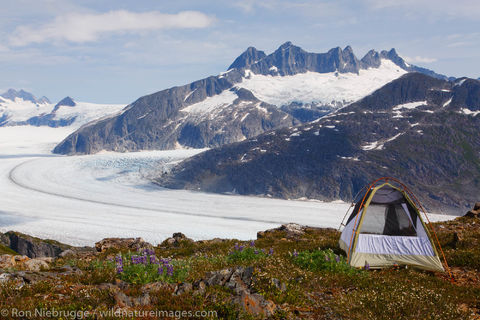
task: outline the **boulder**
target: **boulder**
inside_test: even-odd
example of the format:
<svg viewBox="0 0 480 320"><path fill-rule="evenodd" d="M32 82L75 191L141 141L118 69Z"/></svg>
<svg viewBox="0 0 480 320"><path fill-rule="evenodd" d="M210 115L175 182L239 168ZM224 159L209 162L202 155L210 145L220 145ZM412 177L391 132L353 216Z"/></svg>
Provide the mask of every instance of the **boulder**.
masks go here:
<svg viewBox="0 0 480 320"><path fill-rule="evenodd" d="M43 260L39 259L31 259L29 260L24 262L23 264L26 270L33 271L38 271L47 270L50 268L49 267L48 263Z"/></svg>
<svg viewBox="0 0 480 320"><path fill-rule="evenodd" d="M146 242L141 238L106 238L94 244L97 252L104 252L110 249L114 249L119 250L126 249L134 251L138 251L144 249L153 249L153 247L150 243Z"/></svg>
<svg viewBox="0 0 480 320"><path fill-rule="evenodd" d="M26 256L4 254L0 256L0 268L12 268L23 264L30 259Z"/></svg>
<svg viewBox="0 0 480 320"><path fill-rule="evenodd" d="M161 246L170 246L179 247L182 243L189 242L193 242L193 240L189 238L186 237L183 233L179 232L175 233L173 233L172 237L168 238L162 242Z"/></svg>
<svg viewBox="0 0 480 320"><path fill-rule="evenodd" d="M270 300L265 299L262 295L255 293L251 293L246 290L241 292L238 302L243 308L248 313L257 315L261 315L267 318L271 317L275 313L276 309L276 305Z"/></svg>

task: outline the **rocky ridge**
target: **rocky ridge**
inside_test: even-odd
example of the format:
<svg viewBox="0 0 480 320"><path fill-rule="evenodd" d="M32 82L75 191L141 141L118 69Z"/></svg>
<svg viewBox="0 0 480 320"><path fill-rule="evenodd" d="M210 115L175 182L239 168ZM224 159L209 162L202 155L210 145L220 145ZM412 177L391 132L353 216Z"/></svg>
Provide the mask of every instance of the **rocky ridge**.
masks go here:
<svg viewBox="0 0 480 320"><path fill-rule="evenodd" d="M154 149L173 149L181 147L202 148L219 146L248 139L270 130L295 125L307 121L312 121L362 97L384 84L408 72L415 71L428 73L439 78L447 78L431 71L406 64L394 49L378 53L373 50L360 60L356 58L351 47L330 49L327 53L309 53L287 41L269 56L251 46L235 60L226 72L184 85L160 91L140 98L131 104L120 114L88 124L69 136L53 149L56 154L91 154L100 150L131 151ZM291 77L308 77L300 82ZM309 97L304 94L302 88L315 96ZM337 82L346 87L341 90L337 89ZM354 92L344 97L344 92ZM302 91L300 95L294 91L298 89ZM306 83L311 90L303 88ZM378 76L368 75L377 72Z"/></svg>

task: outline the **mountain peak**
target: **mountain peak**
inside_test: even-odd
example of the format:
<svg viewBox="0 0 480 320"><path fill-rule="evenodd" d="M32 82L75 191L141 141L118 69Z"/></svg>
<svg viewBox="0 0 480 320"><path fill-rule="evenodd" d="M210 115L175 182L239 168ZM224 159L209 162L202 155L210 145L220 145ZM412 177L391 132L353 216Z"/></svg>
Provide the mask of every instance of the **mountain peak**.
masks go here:
<svg viewBox="0 0 480 320"><path fill-rule="evenodd" d="M23 99L25 101L29 101L33 103L38 104L49 103L50 101L45 96L39 99L35 98L36 97L32 94L22 89L18 91L12 88L11 88L7 90L7 91L0 95L1 97L14 101L16 97L17 98Z"/></svg>
<svg viewBox="0 0 480 320"><path fill-rule="evenodd" d="M351 46L349 45L348 45L342 50L345 52L349 52L353 54L353 50Z"/></svg>
<svg viewBox="0 0 480 320"><path fill-rule="evenodd" d="M283 50L289 48L289 47L293 46L292 42L290 41L288 41L284 43L276 50Z"/></svg>
<svg viewBox="0 0 480 320"><path fill-rule="evenodd" d="M68 96L64 98L56 104L52 112L54 112L60 108L58 107L65 106L74 107L76 104L71 97Z"/></svg>
<svg viewBox="0 0 480 320"><path fill-rule="evenodd" d="M240 69L241 68L245 68L257 62L267 56L266 55L263 51L258 50L254 47L248 47L240 56L236 58L234 62L228 67L228 70L236 68Z"/></svg>

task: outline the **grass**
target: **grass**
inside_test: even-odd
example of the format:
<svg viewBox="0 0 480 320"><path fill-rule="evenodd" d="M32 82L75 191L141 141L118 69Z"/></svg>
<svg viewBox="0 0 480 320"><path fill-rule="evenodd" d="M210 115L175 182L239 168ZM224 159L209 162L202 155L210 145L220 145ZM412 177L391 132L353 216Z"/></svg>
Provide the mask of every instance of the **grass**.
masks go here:
<svg viewBox="0 0 480 320"><path fill-rule="evenodd" d="M219 319L262 319L245 313L235 302L232 290L220 286L207 287L203 294L187 292L178 296L172 295L176 282L194 282L205 277L206 272L241 266L254 266L254 272L251 290L274 302L278 306L274 319L475 319L475 313L480 312L480 281L458 281L452 284L444 274L400 268L367 271L351 268L345 261L345 256L337 245L339 233L332 229L308 229L303 236L292 238L280 231L267 234L253 243L244 241L226 240L183 242L176 247L161 244L147 257L154 256L160 261L166 258L175 271L169 276L165 268L159 274L158 269L164 263L132 263L132 257L144 256L140 253L111 251L100 254L89 260L79 259L59 260L56 264L71 264L84 271L81 275L61 276L55 279L25 285L19 289L12 281L0 284L0 307L34 308L41 306L63 310L107 310L115 305L114 292L99 288L99 284L125 282L131 284L122 291L132 298L144 295L144 284L158 281L168 285L155 287L150 293L150 305L136 308L151 310L215 310ZM468 272L478 277L480 256L480 228L469 220L458 219L454 221L434 224L436 230L450 266L454 269ZM119 273L116 258L122 256L123 270Z"/></svg>
<svg viewBox="0 0 480 320"><path fill-rule="evenodd" d="M0 255L7 254L14 255L18 255L18 253L10 248L2 244L0 244Z"/></svg>

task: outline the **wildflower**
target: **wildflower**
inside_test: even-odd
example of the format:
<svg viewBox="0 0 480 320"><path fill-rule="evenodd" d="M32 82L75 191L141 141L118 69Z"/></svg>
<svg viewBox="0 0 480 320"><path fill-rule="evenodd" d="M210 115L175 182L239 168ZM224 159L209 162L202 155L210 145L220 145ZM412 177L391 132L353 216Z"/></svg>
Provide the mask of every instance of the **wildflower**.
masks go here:
<svg viewBox="0 0 480 320"><path fill-rule="evenodd" d="M239 245L239 251L243 251L244 247L242 244L240 247Z"/></svg>
<svg viewBox="0 0 480 320"><path fill-rule="evenodd" d="M157 264L157 261L155 256L153 255L151 255L150 258L150 264Z"/></svg>
<svg viewBox="0 0 480 320"><path fill-rule="evenodd" d="M273 251L274 252L272 247L271 249L270 247L269 251L269 255L273 255Z"/></svg>
<svg viewBox="0 0 480 320"><path fill-rule="evenodd" d="M161 266L159 266L158 269L158 274L163 275L164 271L164 268Z"/></svg>
<svg viewBox="0 0 480 320"><path fill-rule="evenodd" d="M330 261L330 257L329 259L328 255L325 255L325 261L328 262Z"/></svg>
<svg viewBox="0 0 480 320"><path fill-rule="evenodd" d="M254 254L256 255L260 252L258 250L254 250Z"/></svg>
<svg viewBox="0 0 480 320"><path fill-rule="evenodd" d="M173 266L171 265L167 265L167 275L169 276L173 276Z"/></svg>
<svg viewBox="0 0 480 320"><path fill-rule="evenodd" d="M364 268L365 270L369 270L370 268L370 266L368 262L366 261L365 260L365 264Z"/></svg>
<svg viewBox="0 0 480 320"><path fill-rule="evenodd" d="M293 256L296 257L298 256L298 251L297 253L296 249L294 249Z"/></svg>
<svg viewBox="0 0 480 320"><path fill-rule="evenodd" d="M253 239L250 243L250 246L253 247L255 246L255 242Z"/></svg>
<svg viewBox="0 0 480 320"><path fill-rule="evenodd" d="M239 246L238 243L235 243L234 247L235 251L238 251L239 250Z"/></svg>
<svg viewBox="0 0 480 320"><path fill-rule="evenodd" d="M338 264L340 261L340 257L337 255L335 255L335 259Z"/></svg>

